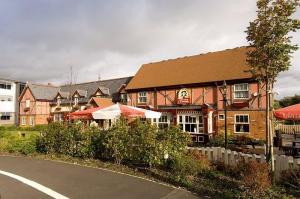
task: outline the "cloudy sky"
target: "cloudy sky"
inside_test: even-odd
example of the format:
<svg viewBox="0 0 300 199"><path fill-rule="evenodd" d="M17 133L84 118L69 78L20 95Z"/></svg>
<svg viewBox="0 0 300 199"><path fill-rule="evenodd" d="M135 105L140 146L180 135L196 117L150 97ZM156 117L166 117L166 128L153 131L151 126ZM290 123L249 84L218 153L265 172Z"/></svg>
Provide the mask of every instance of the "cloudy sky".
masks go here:
<svg viewBox="0 0 300 199"><path fill-rule="evenodd" d="M79 82L98 80L98 76L104 79L134 75L141 64L160 60L197 54L247 45L245 30L251 20L255 18L256 5L254 0L228 0L224 1L216 0L130 0L126 1L116 0L25 0L0 0L0 76L19 80L45 83L50 82L58 84L69 82L70 67L72 66L74 73L74 81ZM280 98L289 95L300 94L300 50L294 54L290 71L281 74L276 86ZM300 33L298 32L292 40L300 46ZM295 17L300 18L299 8Z"/></svg>

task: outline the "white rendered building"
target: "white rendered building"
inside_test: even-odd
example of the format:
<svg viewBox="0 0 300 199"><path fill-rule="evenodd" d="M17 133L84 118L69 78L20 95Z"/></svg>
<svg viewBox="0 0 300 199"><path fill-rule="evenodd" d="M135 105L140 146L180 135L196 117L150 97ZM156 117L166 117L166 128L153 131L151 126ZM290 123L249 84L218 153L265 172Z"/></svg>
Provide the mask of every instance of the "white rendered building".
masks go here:
<svg viewBox="0 0 300 199"><path fill-rule="evenodd" d="M24 83L13 80L4 79L0 78L0 125L18 125L19 121L19 96L25 85Z"/></svg>

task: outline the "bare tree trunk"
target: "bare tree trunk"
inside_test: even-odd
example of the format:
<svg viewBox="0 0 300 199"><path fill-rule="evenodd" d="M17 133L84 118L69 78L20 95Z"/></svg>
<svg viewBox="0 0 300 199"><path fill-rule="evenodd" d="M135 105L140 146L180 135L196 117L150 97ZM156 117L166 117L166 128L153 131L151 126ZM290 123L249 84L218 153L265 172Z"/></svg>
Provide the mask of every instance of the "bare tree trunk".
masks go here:
<svg viewBox="0 0 300 199"><path fill-rule="evenodd" d="M268 163L270 155L269 146L270 146L269 143L269 114L270 110L269 103L270 105L269 100L270 102L269 95L269 83L267 79L265 91L266 91L266 106L265 119L266 127L265 131L266 135L266 160Z"/></svg>

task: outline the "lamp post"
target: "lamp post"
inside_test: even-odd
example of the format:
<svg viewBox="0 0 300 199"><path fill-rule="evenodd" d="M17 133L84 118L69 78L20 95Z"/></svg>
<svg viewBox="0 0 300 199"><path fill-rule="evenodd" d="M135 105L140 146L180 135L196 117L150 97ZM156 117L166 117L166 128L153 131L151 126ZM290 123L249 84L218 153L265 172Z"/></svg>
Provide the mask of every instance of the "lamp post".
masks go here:
<svg viewBox="0 0 300 199"><path fill-rule="evenodd" d="M223 97L223 98L222 102L223 100L224 114L224 125L225 141L225 148L227 148L228 141L227 136L227 85L225 80L224 79L223 84L220 88L220 91Z"/></svg>

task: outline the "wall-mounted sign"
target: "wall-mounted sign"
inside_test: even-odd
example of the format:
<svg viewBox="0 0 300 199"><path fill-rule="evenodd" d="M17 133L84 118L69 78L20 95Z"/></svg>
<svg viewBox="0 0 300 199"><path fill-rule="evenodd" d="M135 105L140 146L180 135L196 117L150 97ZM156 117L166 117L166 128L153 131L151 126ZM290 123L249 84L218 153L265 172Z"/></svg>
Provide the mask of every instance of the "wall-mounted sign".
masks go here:
<svg viewBox="0 0 300 199"><path fill-rule="evenodd" d="M187 89L180 89L177 94L177 104L190 104L191 100L190 99L190 95Z"/></svg>

